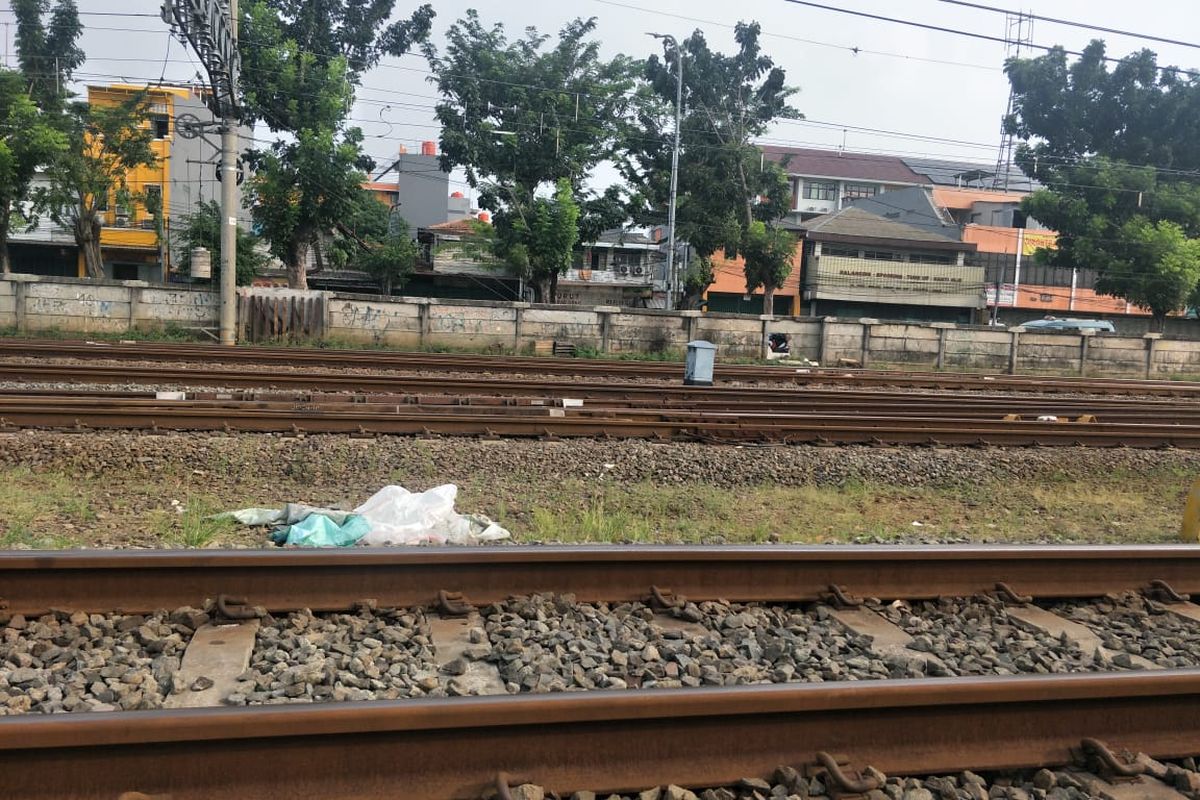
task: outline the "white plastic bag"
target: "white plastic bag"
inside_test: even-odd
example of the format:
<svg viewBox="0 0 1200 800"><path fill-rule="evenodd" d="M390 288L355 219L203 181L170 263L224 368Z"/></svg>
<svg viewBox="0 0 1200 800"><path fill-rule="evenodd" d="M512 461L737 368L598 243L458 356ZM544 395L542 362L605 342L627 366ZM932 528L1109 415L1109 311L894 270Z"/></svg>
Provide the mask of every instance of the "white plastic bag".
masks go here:
<svg viewBox="0 0 1200 800"><path fill-rule="evenodd" d="M508 532L484 517L460 515L454 509L458 486L452 484L445 484L421 493L413 493L400 486L394 485L385 486L354 511L370 522L370 531L358 541L361 546L382 546L416 544L469 544L508 538Z"/></svg>

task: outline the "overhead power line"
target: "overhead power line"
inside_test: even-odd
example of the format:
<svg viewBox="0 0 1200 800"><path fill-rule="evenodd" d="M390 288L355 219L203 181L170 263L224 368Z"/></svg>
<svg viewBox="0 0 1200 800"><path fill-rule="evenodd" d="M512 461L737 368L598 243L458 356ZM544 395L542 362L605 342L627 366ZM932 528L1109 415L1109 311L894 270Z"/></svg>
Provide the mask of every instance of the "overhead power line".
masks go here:
<svg viewBox="0 0 1200 800"><path fill-rule="evenodd" d="M806 0L783 0L787 3L879 21L1002 44L1007 44L1008 40L1002 37L922 22L838 7ZM1029 42L1025 46L1047 52L1060 49L1068 55L1082 57L1084 52ZM1196 75L1196 71L1168 66L1155 66L1158 71L1191 77ZM1126 59L1104 55L1101 60L1111 63L1121 63Z"/></svg>
<svg viewBox="0 0 1200 800"><path fill-rule="evenodd" d="M1200 43L1190 42L1147 34L1135 33L1130 31L1035 14L1031 12L1018 11L961 0L938 0L944 3L1013 16L1021 15L1027 18L1050 23L1141 39L1196 49L1200 49Z"/></svg>

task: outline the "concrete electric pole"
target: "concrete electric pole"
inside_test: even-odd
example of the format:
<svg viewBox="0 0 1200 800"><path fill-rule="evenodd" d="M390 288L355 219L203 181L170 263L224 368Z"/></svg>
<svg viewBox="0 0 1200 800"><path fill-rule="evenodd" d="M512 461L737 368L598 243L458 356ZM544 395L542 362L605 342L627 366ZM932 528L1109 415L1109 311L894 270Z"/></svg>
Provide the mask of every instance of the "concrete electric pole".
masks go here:
<svg viewBox="0 0 1200 800"><path fill-rule="evenodd" d="M671 43L676 49L677 88L675 110L674 147L673 145L668 218L668 245L666 271L668 289L666 303L666 309L673 309L676 304L676 295L679 289L675 263L676 219L676 208L680 143L683 70L682 51L675 37L668 34L648 33L649 36Z"/></svg>
<svg viewBox="0 0 1200 800"><path fill-rule="evenodd" d="M237 48L237 28L238 0L165 0L162 11L163 18L181 38L195 50L208 74L211 86L208 104L213 114L220 119L221 145L221 219L220 341L224 345L234 345L236 341L236 242L238 205L237 192L239 133L239 99L238 94L239 60Z"/></svg>
<svg viewBox="0 0 1200 800"><path fill-rule="evenodd" d="M222 117L221 154L221 210L223 223L221 228L220 325L220 343L230 347L236 344L236 262L238 200L237 195L237 161L239 149L239 128L235 108L231 106L225 109ZM238 0L228 0L232 39L236 63L237 20ZM236 97L237 87L236 66L233 73L232 97Z"/></svg>

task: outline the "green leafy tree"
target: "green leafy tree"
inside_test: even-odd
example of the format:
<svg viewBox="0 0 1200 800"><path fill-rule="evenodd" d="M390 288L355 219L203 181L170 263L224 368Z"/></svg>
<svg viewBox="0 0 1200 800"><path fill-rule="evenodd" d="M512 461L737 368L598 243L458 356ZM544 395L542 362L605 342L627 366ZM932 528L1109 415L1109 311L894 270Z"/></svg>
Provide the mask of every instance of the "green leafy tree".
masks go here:
<svg viewBox="0 0 1200 800"><path fill-rule="evenodd" d="M409 224L393 212L388 229L381 237L361 242L359 251L352 256L349 265L370 275L377 281L383 294L390 295L405 284L415 268L419 252L418 244L411 238Z"/></svg>
<svg viewBox="0 0 1200 800"><path fill-rule="evenodd" d="M753 140L765 134L775 120L803 117L788 101L798 90L786 84L786 75L761 48L759 23L738 23L734 31L738 49L732 56L712 51L700 30L678 43L683 55L683 103L676 226L677 237L688 242L693 256L683 284L686 294L681 306L693 305L712 280L712 257L719 249L734 258L747 243L757 247L763 240L747 241L753 223L779 220L790 208L790 185L781 166L764 160ZM627 129L620 168L633 193L631 211L636 222L656 225L666 221L673 142L678 53L674 44L665 40L662 58L656 55L645 61L637 113Z"/></svg>
<svg viewBox="0 0 1200 800"><path fill-rule="evenodd" d="M442 98L435 111L441 126L441 162L444 169L462 167L470 184L480 190L480 206L493 212L497 254L531 280L541 300L555 301L558 274L569 266L570 255L559 259L556 243L567 237L564 230L549 234L543 224L555 225L570 217L579 228L572 242L594 240L600 231L626 220L616 188L594 197L584 191L581 184L595 166L617 154L623 118L629 113L634 63L621 55L608 62L599 57L599 42L590 38L596 27L596 19L575 19L561 30L556 41L530 27L521 39L509 40L501 23L485 28L474 9L448 29L443 53L428 43L423 47ZM561 185L565 179L571 196L568 202Z"/></svg>
<svg viewBox="0 0 1200 800"><path fill-rule="evenodd" d="M354 269L368 273L378 282L381 293L388 295L405 284L415 268L419 249L411 237L409 225L398 213L398 208L390 208L368 191L360 189L352 204L350 213L338 223L333 234L325 243L325 250L331 262L342 268Z"/></svg>
<svg viewBox="0 0 1200 800"><path fill-rule="evenodd" d="M1054 265L1097 270L1097 290L1150 310L1155 328L1161 330L1167 315L1181 309L1198 286L1187 266L1191 244L1200 234L1200 141L1193 135L1200 125L1200 85L1195 76L1182 75L1172 68L1159 69L1154 54L1143 49L1108 69L1104 42L1093 41L1073 64L1060 47L1036 58L1012 60L1005 66L1014 92L1014 112L1006 121L1007 128L1026 142L1018 150L1017 163L1044 186L1024 201L1023 209L1059 234L1057 249L1040 252L1039 257ZM1193 284L1181 289L1180 280Z"/></svg>
<svg viewBox="0 0 1200 800"><path fill-rule="evenodd" d="M63 119L67 140L66 149L50 162L45 172L45 185L36 187L31 194L35 210L72 231L76 243L84 257L87 274L93 278L104 278L100 239L102 220L99 209L111 198L121 197L128 202L142 199L141 194L129 190L125 177L135 168L157 164L157 156L150 147L155 135L147 123L148 106L143 95L139 94L113 106L76 104L67 110Z"/></svg>
<svg viewBox="0 0 1200 800"><path fill-rule="evenodd" d="M0 69L0 273L8 274L12 271L7 242L13 222L26 222L22 203L28 195L30 184L38 168L56 158L66 147L66 136L51 125L45 114L41 112L27 94L26 78L18 72Z"/></svg>
<svg viewBox="0 0 1200 800"><path fill-rule="evenodd" d="M220 205L216 200L200 201L194 211L187 215L173 235L175 239L174 244L179 253L179 263L184 271L191 271L191 255L193 248L204 247L211 253L213 283L218 286L221 266L221 223L222 215ZM259 238L239 225L236 229L236 281L238 285L249 285L253 279L265 266L266 258L259 248Z"/></svg>
<svg viewBox="0 0 1200 800"><path fill-rule="evenodd" d="M50 0L13 0L11 7L16 19L16 41L19 72L0 70L0 273L7 274L12 270L8 249L8 239L12 224L31 224L34 220L26 217L23 204L29 195L29 188L36 171L57 157L66 148L66 137L58 124L72 73L83 62L84 54L76 43L82 29L74 0L58 0L51 9Z"/></svg>
<svg viewBox="0 0 1200 800"><path fill-rule="evenodd" d="M750 223L743 236L741 245L747 291L752 292L763 286L763 314L772 314L774 294L781 287L793 268L796 245L796 238L786 230L756 220Z"/></svg>
<svg viewBox="0 0 1200 800"><path fill-rule="evenodd" d="M558 181L553 198L536 197L527 202L515 203L499 211L494 224L495 236L494 255L512 267L519 276L539 288L539 294L551 302L555 301L558 277L569 268L579 235L578 225L580 213L570 181L563 177Z"/></svg>
<svg viewBox="0 0 1200 800"><path fill-rule="evenodd" d="M285 263L292 288L307 288L307 258L310 250L331 235L338 223L354 210L365 174L373 162L362 153L362 132L346 124L361 77L385 55L401 55L427 35L434 12L425 4L406 19L389 23L395 0L252 0L242 6L239 45L247 120L264 122L273 132L290 134L269 147L251 150L249 160L256 173L249 183L246 201L273 254Z"/></svg>
<svg viewBox="0 0 1200 800"><path fill-rule="evenodd" d="M26 79L30 98L41 108L47 111L61 111L70 95L69 82L74 71L84 62L85 54L77 42L83 29L74 0L57 0L51 9L51 0L11 0L11 9L17 21L16 43L19 68Z"/></svg>
<svg viewBox="0 0 1200 800"><path fill-rule="evenodd" d="M1181 309L1190 300L1194 300L1200 280L1200 239L1189 238L1179 224L1165 220L1152 222L1143 217L1134 217L1122 226L1119 256L1111 260L1097 280L1097 291L1125 298L1135 305L1150 309L1160 329L1168 313Z"/></svg>

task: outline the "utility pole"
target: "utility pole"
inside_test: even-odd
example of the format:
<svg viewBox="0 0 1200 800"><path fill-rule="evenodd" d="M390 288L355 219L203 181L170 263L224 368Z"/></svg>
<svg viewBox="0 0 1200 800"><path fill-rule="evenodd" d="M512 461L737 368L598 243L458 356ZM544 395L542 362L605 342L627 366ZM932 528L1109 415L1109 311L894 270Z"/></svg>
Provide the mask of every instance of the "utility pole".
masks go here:
<svg viewBox="0 0 1200 800"><path fill-rule="evenodd" d="M231 346L236 344L236 262L238 149L239 145L239 60L237 48L238 0L164 0L162 16L175 32L195 50L208 73L211 90L208 105L214 116L220 118L221 145L221 218L220 343ZM177 117L176 127L181 136L194 137L212 129L211 123L190 122L184 125Z"/></svg>
<svg viewBox="0 0 1200 800"><path fill-rule="evenodd" d="M674 36L667 34L648 33L648 35L672 44L676 51L677 88L675 110L674 146L673 145L668 218L668 245L666 271L667 277L667 289L666 308L670 310L675 308L678 289L678 278L675 264L676 210L681 123L682 89L683 69L682 50Z"/></svg>
<svg viewBox="0 0 1200 800"><path fill-rule="evenodd" d="M224 110L222 121L221 148L221 206L222 224L221 228L220 325L220 343L230 347L236 344L236 294L237 196L237 158L239 147L238 121L233 107L230 103ZM236 54L238 20L238 0L228 0L233 46ZM236 68L233 77L233 93L236 98Z"/></svg>

